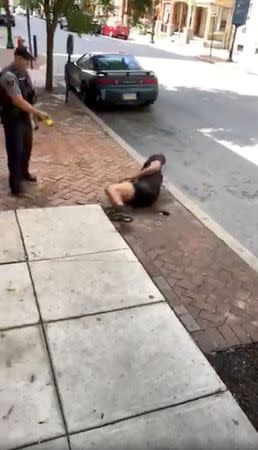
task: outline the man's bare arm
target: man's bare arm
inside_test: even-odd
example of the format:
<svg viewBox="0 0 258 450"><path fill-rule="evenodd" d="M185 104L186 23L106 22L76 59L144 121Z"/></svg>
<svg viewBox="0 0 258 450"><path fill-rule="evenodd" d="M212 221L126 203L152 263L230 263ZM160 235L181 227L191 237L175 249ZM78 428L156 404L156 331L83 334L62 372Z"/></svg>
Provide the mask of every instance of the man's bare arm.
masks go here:
<svg viewBox="0 0 258 450"><path fill-rule="evenodd" d="M160 161L156 160L152 162L149 167L140 170L136 175L120 180L120 182L127 181L133 181L138 180L143 178L154 174L160 171L162 165Z"/></svg>
<svg viewBox="0 0 258 450"><path fill-rule="evenodd" d="M141 179L148 176L152 175L160 171L161 167L161 162L157 160L156 160L152 162L149 167L146 168L141 170L133 179Z"/></svg>

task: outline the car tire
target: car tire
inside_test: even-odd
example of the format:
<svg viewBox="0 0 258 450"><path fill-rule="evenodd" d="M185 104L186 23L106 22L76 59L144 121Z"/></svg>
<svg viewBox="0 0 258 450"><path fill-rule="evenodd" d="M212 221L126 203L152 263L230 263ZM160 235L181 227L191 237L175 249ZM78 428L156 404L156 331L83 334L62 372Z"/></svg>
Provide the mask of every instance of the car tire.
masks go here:
<svg viewBox="0 0 258 450"><path fill-rule="evenodd" d="M147 108L146 109L150 107L150 106L154 104L154 101L148 101L144 103L140 106L143 108Z"/></svg>
<svg viewBox="0 0 258 450"><path fill-rule="evenodd" d="M63 27L63 26L60 22L60 28L62 31Z"/></svg>
<svg viewBox="0 0 258 450"><path fill-rule="evenodd" d="M66 87L68 91L72 90L72 85L71 87L70 81L67 75L65 80L66 84Z"/></svg>
<svg viewBox="0 0 258 450"><path fill-rule="evenodd" d="M96 98L90 91L85 84L82 84L80 92L80 97L82 101L85 105L89 107L93 107L96 103Z"/></svg>

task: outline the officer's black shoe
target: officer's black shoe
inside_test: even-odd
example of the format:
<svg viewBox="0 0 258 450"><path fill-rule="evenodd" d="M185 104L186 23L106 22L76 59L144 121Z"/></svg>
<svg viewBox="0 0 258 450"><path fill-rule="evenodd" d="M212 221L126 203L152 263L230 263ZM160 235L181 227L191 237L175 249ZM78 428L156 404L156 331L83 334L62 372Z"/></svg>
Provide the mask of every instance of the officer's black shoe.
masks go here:
<svg viewBox="0 0 258 450"><path fill-rule="evenodd" d="M29 181L27 182L37 183L37 177L29 173L24 176L24 180Z"/></svg>
<svg viewBox="0 0 258 450"><path fill-rule="evenodd" d="M11 190L11 195L15 197L22 197L24 195L24 191L20 190L19 191L15 190Z"/></svg>

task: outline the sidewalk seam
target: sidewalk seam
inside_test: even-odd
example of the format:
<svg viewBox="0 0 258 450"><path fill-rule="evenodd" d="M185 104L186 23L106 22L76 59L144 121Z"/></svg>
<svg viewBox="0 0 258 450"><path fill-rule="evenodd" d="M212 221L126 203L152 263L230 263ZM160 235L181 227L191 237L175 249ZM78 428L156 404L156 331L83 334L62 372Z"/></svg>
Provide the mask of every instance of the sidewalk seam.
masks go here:
<svg viewBox="0 0 258 450"><path fill-rule="evenodd" d="M20 260L14 261L12 261L0 262L0 266L13 265L15 264L26 263L26 259L25 258Z"/></svg>
<svg viewBox="0 0 258 450"><path fill-rule="evenodd" d="M146 303L142 303L118 308L90 313L81 314L79 315L66 317L55 319L46 320L45 319L44 324L50 324L60 322L64 322L70 320L76 320L84 318L91 317L119 312L145 307L162 304L166 304L167 303L165 299L161 300L159 300L151 302Z"/></svg>
<svg viewBox="0 0 258 450"><path fill-rule="evenodd" d="M243 260L255 271L258 272L258 258L221 226L206 213L189 197L166 178L165 179L164 186L181 205L192 214L207 228L223 242L236 254ZM84 106L90 118L108 135L133 157L137 162L141 164L144 162L144 158L122 138L114 131L96 114L86 106Z"/></svg>
<svg viewBox="0 0 258 450"><path fill-rule="evenodd" d="M81 253L70 255L61 256L53 257L48 257L50 258L45 257L39 258L35 258L31 260L28 261L31 263L37 262L52 261L68 261L71 259L81 258L94 255L98 255L109 253L118 252L128 250L128 246L124 246L126 247L115 248L110 250L97 251L93 252ZM9 264L24 262L26 262L26 258L25 260L16 262L10 262ZM135 261L127 261L130 262L135 263ZM123 240L125 239L121 236Z"/></svg>
<svg viewBox="0 0 258 450"><path fill-rule="evenodd" d="M28 444L25 444L21 446L10 449L11 450L18 450L29 449L33 446L41 446L42 443L52 442L58 439L65 438L67 437L66 434L60 434L53 437L45 439L40 440L40 442L36 441L34 441ZM5 450L4 448L3 450ZM1 447L0 449L1 450Z"/></svg>
<svg viewBox="0 0 258 450"><path fill-rule="evenodd" d="M48 357L48 361L55 389L55 392L61 415L63 423L65 433L67 440L69 450L73 450L71 448L67 424L63 406L61 396L59 389L58 384L51 353L44 322L42 316L40 307L34 282L30 266L26 247L22 231L17 214L17 210L14 211L23 246L26 258L26 262L32 287L35 300L38 311L39 317L39 326L43 335L46 351Z"/></svg>
<svg viewBox="0 0 258 450"><path fill-rule="evenodd" d="M192 399L190 399L176 403L159 407L151 410L146 410L140 413L133 414L122 418L98 425L76 431L71 431L69 436L73 436L85 432L96 430L124 422L129 421L136 418L145 416L150 414L154 414L157 412L166 410L176 408L183 405L194 403L198 401L203 399L217 396L221 396L229 392L225 385L225 389L218 389L208 394L204 394Z"/></svg>
<svg viewBox="0 0 258 450"><path fill-rule="evenodd" d="M36 326L42 325L41 324L39 320L38 321L31 323L16 325L11 326L4 328L0 327L0 336L3 333L11 331L18 329L21 329Z"/></svg>
<svg viewBox="0 0 258 450"><path fill-rule="evenodd" d="M76 320L84 318L113 313L130 310L135 308L139 308L161 304L168 304L169 308L170 306L166 300L164 295L161 293L165 299L162 299L145 303L141 303L127 306L123 307L100 311L93 312L89 313L80 314L73 316L62 317L60 318L43 320L41 317L43 323L40 320L32 323L17 325L10 326L5 328L0 328L0 334L18 329L21 329L30 327L41 326L42 324L46 325L50 324L55 323L63 322L71 320ZM161 292L159 288L157 287L158 291Z"/></svg>
<svg viewBox="0 0 258 450"><path fill-rule="evenodd" d="M145 416L151 414L155 414L155 413L169 409L176 408L183 405L194 403L198 401L206 398L225 395L226 393L230 393L226 387L225 390L220 389L213 392L209 394L199 396L193 399L187 400L177 403L170 405L165 406L150 410L147 410L141 413L136 414L112 421L99 425L92 427L80 429L81 430L72 431L69 433L69 437L79 435L77 434L85 433L118 424L124 422L129 421L136 418ZM65 435L59 435L48 439L44 439L39 442L44 443L51 442L55 440L67 436ZM34 443L27 444L21 447L17 447L10 450L22 450L28 448L33 445L38 444L38 442Z"/></svg>

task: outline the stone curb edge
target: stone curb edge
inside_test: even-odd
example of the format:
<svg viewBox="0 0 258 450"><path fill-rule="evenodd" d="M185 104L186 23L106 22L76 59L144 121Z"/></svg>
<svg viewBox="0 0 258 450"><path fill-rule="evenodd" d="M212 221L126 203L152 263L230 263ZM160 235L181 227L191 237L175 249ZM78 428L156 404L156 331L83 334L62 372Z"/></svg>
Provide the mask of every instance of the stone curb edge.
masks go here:
<svg viewBox="0 0 258 450"><path fill-rule="evenodd" d="M243 260L255 271L258 273L258 258L222 227L200 208L196 203L173 184L166 179L165 180L164 185L166 188L179 203L190 212L205 226L230 248L235 253ZM144 158L132 147L91 110L85 106L87 113L92 120L108 135L130 154L135 160L141 164L144 162Z"/></svg>

